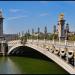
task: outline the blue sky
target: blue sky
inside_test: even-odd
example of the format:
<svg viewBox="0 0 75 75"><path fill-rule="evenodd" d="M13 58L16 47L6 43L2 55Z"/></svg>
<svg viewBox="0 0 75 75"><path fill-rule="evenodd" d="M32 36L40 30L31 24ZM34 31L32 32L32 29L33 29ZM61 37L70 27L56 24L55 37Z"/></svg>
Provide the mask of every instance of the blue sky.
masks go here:
<svg viewBox="0 0 75 75"><path fill-rule="evenodd" d="M39 30L43 32L45 26L47 26L48 30L48 32L52 32L53 28L52 30L53 25L57 25L58 20L58 16L60 13L64 13L65 16L64 17L66 21L65 23L67 23L68 21L70 28L71 31L75 31L75 1L0 1L0 7L3 11L3 15L5 19L4 20L4 27L3 25L4 29L4 33L16 33L24 31L25 32L29 29L31 31L33 27L36 32L38 27L42 28Z"/></svg>

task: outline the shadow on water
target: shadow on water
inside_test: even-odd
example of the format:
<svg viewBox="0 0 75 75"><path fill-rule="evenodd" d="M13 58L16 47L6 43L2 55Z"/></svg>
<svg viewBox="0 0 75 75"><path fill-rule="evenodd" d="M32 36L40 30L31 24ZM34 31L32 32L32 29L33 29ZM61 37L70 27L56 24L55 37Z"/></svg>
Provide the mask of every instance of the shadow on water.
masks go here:
<svg viewBox="0 0 75 75"><path fill-rule="evenodd" d="M12 51L11 50L10 56L14 56L27 57L31 58L44 60L54 62L47 57L41 53L33 49L26 46L25 47L21 46L16 48Z"/></svg>

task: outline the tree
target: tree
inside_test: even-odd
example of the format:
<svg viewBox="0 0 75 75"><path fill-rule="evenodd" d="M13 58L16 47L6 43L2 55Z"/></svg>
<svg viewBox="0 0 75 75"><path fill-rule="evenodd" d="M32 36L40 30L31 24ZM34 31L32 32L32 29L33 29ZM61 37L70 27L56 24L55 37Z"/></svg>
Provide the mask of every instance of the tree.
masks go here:
<svg viewBox="0 0 75 75"><path fill-rule="evenodd" d="M52 39L58 40L58 34L51 34L49 37L50 40L54 40Z"/></svg>

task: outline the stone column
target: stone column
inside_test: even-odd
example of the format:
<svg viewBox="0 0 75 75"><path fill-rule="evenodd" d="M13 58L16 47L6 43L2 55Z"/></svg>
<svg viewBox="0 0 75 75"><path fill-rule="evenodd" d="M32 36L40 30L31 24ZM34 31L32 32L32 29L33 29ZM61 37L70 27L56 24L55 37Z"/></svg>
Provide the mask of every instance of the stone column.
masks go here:
<svg viewBox="0 0 75 75"><path fill-rule="evenodd" d="M5 51L4 46L2 41L1 46L1 50L4 57L5 55Z"/></svg>

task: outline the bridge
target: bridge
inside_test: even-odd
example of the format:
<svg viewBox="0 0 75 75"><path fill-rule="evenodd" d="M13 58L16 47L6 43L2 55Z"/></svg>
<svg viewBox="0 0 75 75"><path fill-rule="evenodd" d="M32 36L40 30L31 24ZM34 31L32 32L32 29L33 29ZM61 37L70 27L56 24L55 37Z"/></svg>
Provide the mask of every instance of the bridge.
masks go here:
<svg viewBox="0 0 75 75"><path fill-rule="evenodd" d="M48 41L38 40L40 41L36 40L32 41L34 40L27 40L27 42L25 44L21 43L21 40L15 40L13 41L6 42L8 43L8 50L7 55L8 55L12 52L14 53L16 51L13 51L14 49L17 50L15 48L22 46L26 46L32 48L37 51L41 53L52 60L64 69L69 73L71 74L75 74L75 47L73 43L67 43L66 45L66 42L61 43L52 41Z"/></svg>
<svg viewBox="0 0 75 75"><path fill-rule="evenodd" d="M22 42L22 40L16 40L8 41L8 42L4 39L3 32L3 20L2 11L0 11L0 20L1 18L0 23L0 27L1 25L0 32L0 54L3 54L3 56L8 55L10 55L10 53L15 53L16 49L15 48L22 46L26 46L32 48L37 51L41 53L47 57L51 59L60 66L64 69L69 73L71 74L75 74L75 43L71 42L70 43L68 42L67 44L66 40L67 41L66 39L65 42L61 42L60 43L60 39L59 37L59 42L54 42L54 39L53 41L49 40L50 41L44 40L27 40L27 42ZM62 13L59 17L59 22L58 20L59 24L58 22L60 28L58 29L59 33L59 35L62 39L63 38L62 35L64 36L64 34L62 33L64 29L64 27L62 27L64 24L65 19L64 21L63 16L63 15ZM18 50L17 53L18 55ZM46 32L45 33L46 35Z"/></svg>

